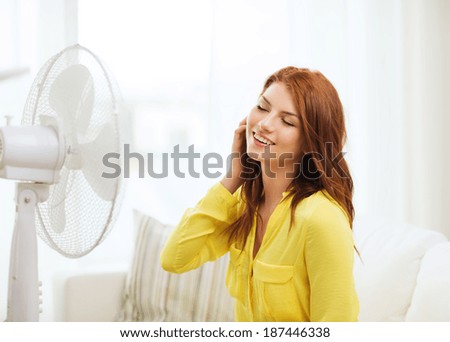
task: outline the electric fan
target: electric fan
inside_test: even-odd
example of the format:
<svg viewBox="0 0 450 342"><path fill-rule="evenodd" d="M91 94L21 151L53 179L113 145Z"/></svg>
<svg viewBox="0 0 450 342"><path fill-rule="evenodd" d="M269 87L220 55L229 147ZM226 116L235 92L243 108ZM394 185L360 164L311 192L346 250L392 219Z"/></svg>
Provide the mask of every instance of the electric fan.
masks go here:
<svg viewBox="0 0 450 342"><path fill-rule="evenodd" d="M15 127L8 126L0 128L0 177L19 181L16 190L16 216L11 249L8 294L7 321L39 321L39 290L36 233L51 247L66 257L77 258L87 254L102 242L112 227L118 213L124 189L122 178L103 178L104 167L102 158L109 153L115 153L118 165L122 165L122 157L120 153L124 123L119 90L105 66L91 51L78 44L65 49L47 61L38 74L30 91L24 110L21 126Z"/></svg>

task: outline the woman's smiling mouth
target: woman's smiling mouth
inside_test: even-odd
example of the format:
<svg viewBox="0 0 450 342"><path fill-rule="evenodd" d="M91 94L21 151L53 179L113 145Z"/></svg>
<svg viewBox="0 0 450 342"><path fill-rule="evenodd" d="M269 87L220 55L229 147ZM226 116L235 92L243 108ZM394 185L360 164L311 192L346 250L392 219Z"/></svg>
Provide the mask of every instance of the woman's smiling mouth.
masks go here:
<svg viewBox="0 0 450 342"><path fill-rule="evenodd" d="M257 145L267 146L270 145L275 145L275 143L274 142L259 134L255 132L253 132L253 136Z"/></svg>

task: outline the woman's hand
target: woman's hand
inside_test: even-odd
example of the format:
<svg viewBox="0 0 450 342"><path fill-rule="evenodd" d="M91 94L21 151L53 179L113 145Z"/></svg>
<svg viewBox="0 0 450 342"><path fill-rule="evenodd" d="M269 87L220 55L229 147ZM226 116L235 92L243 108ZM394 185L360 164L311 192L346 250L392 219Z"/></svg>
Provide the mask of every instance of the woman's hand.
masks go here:
<svg viewBox="0 0 450 342"><path fill-rule="evenodd" d="M247 116L244 119L240 121L239 126L235 131L232 146L231 152L231 156L227 160L227 173L221 182L230 192L230 193L234 193L242 184L244 180L241 178L241 174L243 167L241 161L241 157L246 151L246 124Z"/></svg>

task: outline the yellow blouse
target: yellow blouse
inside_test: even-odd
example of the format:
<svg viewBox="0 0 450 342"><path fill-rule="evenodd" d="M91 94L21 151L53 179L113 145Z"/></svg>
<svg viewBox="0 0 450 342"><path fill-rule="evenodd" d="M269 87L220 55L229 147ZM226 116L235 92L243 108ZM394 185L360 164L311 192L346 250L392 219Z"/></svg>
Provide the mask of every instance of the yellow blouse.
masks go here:
<svg viewBox="0 0 450 342"><path fill-rule="evenodd" d="M319 191L299 203L296 209L294 226L289 230L291 197L285 199L287 192L283 193L283 199L274 210L269 219L261 246L255 258L252 257L256 228L256 219L243 250L239 250L234 243L228 244L228 235L223 233L226 228L238 218L243 209L243 204L240 199L239 190L232 194L219 182L213 186L194 208L186 210L180 222L169 238L161 254L161 267L170 272L181 273L197 268L206 262L215 260L230 251L230 262L227 273L226 284L230 293L235 299L235 320L240 321L357 321L359 311L359 303L354 285L353 272L354 251L352 234L346 214L338 204L325 192Z"/></svg>

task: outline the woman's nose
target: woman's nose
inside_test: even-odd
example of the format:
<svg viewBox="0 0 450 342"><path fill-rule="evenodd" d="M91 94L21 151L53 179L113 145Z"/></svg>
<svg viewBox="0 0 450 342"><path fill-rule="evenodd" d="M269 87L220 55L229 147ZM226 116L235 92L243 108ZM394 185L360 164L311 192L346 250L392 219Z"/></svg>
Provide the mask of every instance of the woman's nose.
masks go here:
<svg viewBox="0 0 450 342"><path fill-rule="evenodd" d="M270 112L264 119L259 122L259 126L261 130L266 132L270 132L273 130L274 124L274 117Z"/></svg>

